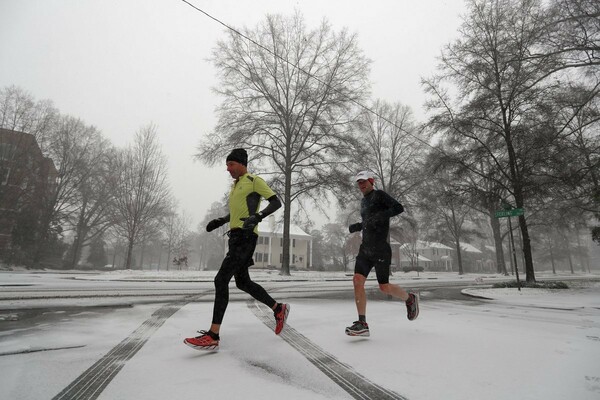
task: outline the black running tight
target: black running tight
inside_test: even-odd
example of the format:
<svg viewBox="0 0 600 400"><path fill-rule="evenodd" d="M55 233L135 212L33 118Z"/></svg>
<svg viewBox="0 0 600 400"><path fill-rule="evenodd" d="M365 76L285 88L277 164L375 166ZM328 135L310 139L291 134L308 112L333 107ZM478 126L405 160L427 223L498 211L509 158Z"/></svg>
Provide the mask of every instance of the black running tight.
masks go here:
<svg viewBox="0 0 600 400"><path fill-rule="evenodd" d="M232 277L235 277L236 286L241 290L249 294L254 298L266 305L272 308L277 302L266 292L264 288L251 280L249 274L248 269L253 263L253 255L256 245L257 239L257 235L252 232L244 230L235 230L230 232L229 242L228 240L229 249L214 280L215 288L215 297L212 324L221 324L229 301L229 283Z"/></svg>

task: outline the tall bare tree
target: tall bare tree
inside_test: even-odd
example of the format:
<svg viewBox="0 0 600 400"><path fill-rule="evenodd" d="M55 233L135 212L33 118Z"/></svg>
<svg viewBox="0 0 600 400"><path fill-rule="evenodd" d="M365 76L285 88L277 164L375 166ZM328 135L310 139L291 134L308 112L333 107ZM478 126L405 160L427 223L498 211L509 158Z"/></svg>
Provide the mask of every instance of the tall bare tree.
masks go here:
<svg viewBox="0 0 600 400"><path fill-rule="evenodd" d="M353 165L362 164L362 169L370 169L378 176L377 185L392 196L396 198L400 198L404 201L414 197L415 190L423 180L422 167L427 148L425 137L421 137L421 132L417 129L410 107L398 103L392 104L377 99L372 108L374 112L364 112L359 141L359 146L356 150L357 158Z"/></svg>
<svg viewBox="0 0 600 400"><path fill-rule="evenodd" d="M161 150L157 137L157 131L155 125L149 125L140 129L136 134L132 145L119 153L115 161L114 169L117 173L113 182L113 190L115 198L115 226L120 235L126 239L127 243L126 268L131 268L133 248L147 234L149 229L158 225L158 220L166 215L170 201L171 193L167 178L167 161Z"/></svg>
<svg viewBox="0 0 600 400"><path fill-rule="evenodd" d="M95 127L86 125L82 120L69 116L60 116L56 121L46 141L46 152L53 161L58 171L57 188L52 197L47 199L42 221L42 234L38 242L38 248L36 252L36 262L41 257L52 229L66 230L73 226L78 236L76 240L75 253L79 256L81 247L87 236L87 226L98 209L92 211L88 207L98 202L97 207L105 207L107 203L106 190L97 190L94 199L91 190L94 180L101 179L98 174L103 159L109 146L108 142Z"/></svg>
<svg viewBox="0 0 600 400"><path fill-rule="evenodd" d="M81 256L81 249L102 238L104 234L113 224L113 214L114 198L113 193L109 190L111 178L114 173L111 163L114 150L107 140L98 137L96 142L90 147L86 163L76 172L81 175L75 198L75 202L71 208L68 219L69 223L74 231L74 240L70 252L70 265L75 267Z"/></svg>
<svg viewBox="0 0 600 400"><path fill-rule="evenodd" d="M558 32L567 25L574 31L598 34L598 30L579 30L575 26L581 23L593 27L597 20L588 16L575 16L571 19L565 19L550 6L540 0L468 0L469 11L460 30L462 36L444 49L438 74L423 83L432 97L430 108L435 113L430 121L433 126L462 142L476 145L477 151L470 155L483 154L494 164L496 180L510 195L512 204L519 208L528 207L532 193L543 188L531 178L537 173L542 160L557 137L565 132L556 119L549 123L545 110L554 106L558 97L565 94L559 89L578 81L586 86L586 96L572 97L577 107L572 107L570 117L567 106L561 109L563 121L568 121L598 94L600 79L593 71L598 60L584 58L590 46L578 47L576 36L561 36ZM519 219L527 281L535 281L529 231L526 216L522 215ZM560 0L564 4L584 3L579 0ZM453 83L454 92L450 92L443 83ZM559 38L564 41L559 47L553 39ZM563 51L567 42L572 44L568 51Z"/></svg>
<svg viewBox="0 0 600 400"><path fill-rule="evenodd" d="M224 98L218 110L218 122L214 132L206 137L199 146L197 158L210 164L220 161L234 145L250 148L252 167L270 176L273 187L281 193L284 206L284 225L282 274L289 274L289 229L293 203L304 198L321 199L339 175L344 174L343 165L351 159L352 128L358 112L355 102L363 99L367 92L369 63L358 46L357 36L344 30L335 33L328 22L324 21L315 29L308 29L301 13L292 16L268 15L265 21L252 30L244 28L243 33L249 40L235 32L230 32L228 39L218 43L213 53L212 61L220 73L220 85L214 90Z"/></svg>

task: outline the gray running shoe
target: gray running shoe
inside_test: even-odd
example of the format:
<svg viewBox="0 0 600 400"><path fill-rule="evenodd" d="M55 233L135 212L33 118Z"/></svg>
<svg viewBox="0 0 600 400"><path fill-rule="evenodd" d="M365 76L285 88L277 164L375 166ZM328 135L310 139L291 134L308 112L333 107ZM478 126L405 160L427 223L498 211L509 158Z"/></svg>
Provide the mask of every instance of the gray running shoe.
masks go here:
<svg viewBox="0 0 600 400"><path fill-rule="evenodd" d="M348 327L346 327L345 332L347 335L352 336L359 336L366 337L370 336L369 328L367 322L355 321L352 326Z"/></svg>
<svg viewBox="0 0 600 400"><path fill-rule="evenodd" d="M417 293L410 292L409 294L409 298L406 302L407 312L407 317L410 321L414 320L418 317L419 313L419 294Z"/></svg>

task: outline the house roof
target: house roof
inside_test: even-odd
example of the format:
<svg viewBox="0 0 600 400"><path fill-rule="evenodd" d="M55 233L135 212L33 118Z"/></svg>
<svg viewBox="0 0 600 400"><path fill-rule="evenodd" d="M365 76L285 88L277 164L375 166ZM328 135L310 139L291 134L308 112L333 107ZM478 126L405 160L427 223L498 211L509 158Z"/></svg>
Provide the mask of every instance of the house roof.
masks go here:
<svg viewBox="0 0 600 400"><path fill-rule="evenodd" d="M482 253L482 251L481 251L472 245L467 243L461 243L461 250L471 253Z"/></svg>
<svg viewBox="0 0 600 400"><path fill-rule="evenodd" d="M275 224L268 223L271 222L267 220L259 224L259 235L266 236L270 236L283 237L283 223ZM312 236L303 231L301 228L294 224L290 224L290 238L296 238L311 239Z"/></svg>
<svg viewBox="0 0 600 400"><path fill-rule="evenodd" d="M434 248L443 249L452 250L452 248L441 243L435 242L417 241L420 242L424 249L425 248Z"/></svg>
<svg viewBox="0 0 600 400"><path fill-rule="evenodd" d="M417 240L415 244L414 249L428 249L435 248L439 249L452 250L452 248L437 242L429 242ZM406 243L402 245L399 247L404 248L410 247L413 245ZM393 240L392 243L394 243Z"/></svg>

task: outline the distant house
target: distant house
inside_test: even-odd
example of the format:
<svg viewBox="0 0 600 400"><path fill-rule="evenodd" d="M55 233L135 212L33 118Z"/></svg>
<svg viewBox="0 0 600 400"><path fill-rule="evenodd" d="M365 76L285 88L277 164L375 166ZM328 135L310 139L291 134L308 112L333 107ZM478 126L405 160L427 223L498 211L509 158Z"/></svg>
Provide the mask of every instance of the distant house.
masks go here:
<svg viewBox="0 0 600 400"><path fill-rule="evenodd" d="M482 244L479 248L468 244L463 245L460 247L466 252L469 263L469 271L474 272L495 272L496 268L495 253L495 247Z"/></svg>
<svg viewBox="0 0 600 400"><path fill-rule="evenodd" d="M461 253L464 272L477 272L482 270L484 256L483 252L474 246L468 243L461 243Z"/></svg>
<svg viewBox="0 0 600 400"><path fill-rule="evenodd" d="M58 173L52 160L44 156L34 136L30 134L4 129L0 129L0 254L12 247L12 232L17 222L19 214L25 212L35 216L39 213L44 202L56 189Z"/></svg>
<svg viewBox="0 0 600 400"><path fill-rule="evenodd" d="M414 243L406 243L401 245L392 241L393 257L393 261L396 257L399 261L395 262L401 268L413 266L418 266L422 267L426 270L439 271L452 271L452 248L440 243L421 241L418 240Z"/></svg>
<svg viewBox="0 0 600 400"><path fill-rule="evenodd" d="M254 263L255 267L264 268L272 267L277 268L281 267L283 260L283 224L276 224L272 216L266 220L259 224L259 235L254 256ZM294 269L309 269L312 265L312 236L308 234L296 225L290 223L290 266Z"/></svg>

